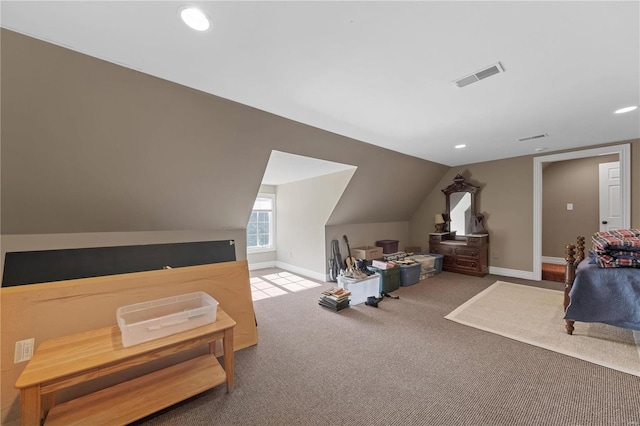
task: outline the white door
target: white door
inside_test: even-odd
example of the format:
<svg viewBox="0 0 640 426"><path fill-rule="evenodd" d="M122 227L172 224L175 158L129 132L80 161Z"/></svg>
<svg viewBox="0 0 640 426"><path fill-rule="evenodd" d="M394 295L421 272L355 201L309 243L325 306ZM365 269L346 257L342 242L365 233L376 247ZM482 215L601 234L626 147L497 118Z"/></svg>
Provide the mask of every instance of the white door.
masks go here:
<svg viewBox="0 0 640 426"><path fill-rule="evenodd" d="M620 172L620 167L619 162L599 163L599 189L600 211L600 231L604 231L612 229L618 229L622 227L621 212Z"/></svg>

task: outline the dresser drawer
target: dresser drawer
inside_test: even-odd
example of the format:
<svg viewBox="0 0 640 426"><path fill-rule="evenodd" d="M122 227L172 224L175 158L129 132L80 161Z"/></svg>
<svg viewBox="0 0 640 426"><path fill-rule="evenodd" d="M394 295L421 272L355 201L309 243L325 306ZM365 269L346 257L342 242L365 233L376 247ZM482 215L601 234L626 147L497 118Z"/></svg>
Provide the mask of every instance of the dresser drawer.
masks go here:
<svg viewBox="0 0 640 426"><path fill-rule="evenodd" d="M453 266L456 268L468 270L473 271L477 271L479 268L479 263L477 259L461 257L454 258Z"/></svg>
<svg viewBox="0 0 640 426"><path fill-rule="evenodd" d="M434 241L430 237L429 252L443 255L443 270L446 271L478 276L485 276L488 272L488 236L468 236L467 241L457 240L450 240ZM431 237L441 237L438 235L431 235Z"/></svg>
<svg viewBox="0 0 640 426"><path fill-rule="evenodd" d="M470 246L480 246L488 243L488 236L484 235L479 235L481 236L467 236L467 245Z"/></svg>
<svg viewBox="0 0 640 426"><path fill-rule="evenodd" d="M452 234L448 233L433 233L429 235L429 241L431 242L435 242L437 243L445 240L450 239L450 238Z"/></svg>
<svg viewBox="0 0 640 426"><path fill-rule="evenodd" d="M451 254L454 254L458 256L465 256L474 258L478 258L480 254L480 250L478 248L470 247L455 247L453 253Z"/></svg>
<svg viewBox="0 0 640 426"><path fill-rule="evenodd" d="M455 247L445 245L441 244L431 244L430 247L430 252L432 253L446 255L454 255L455 253Z"/></svg>
<svg viewBox="0 0 640 426"><path fill-rule="evenodd" d="M441 254L445 256L450 256L454 257L459 256L464 256L468 257L477 258L480 256L481 248L463 246L440 244L430 244L430 252L432 253Z"/></svg>
<svg viewBox="0 0 640 426"><path fill-rule="evenodd" d="M451 266L451 267L455 266L456 257L455 256L445 255L443 257L443 267Z"/></svg>

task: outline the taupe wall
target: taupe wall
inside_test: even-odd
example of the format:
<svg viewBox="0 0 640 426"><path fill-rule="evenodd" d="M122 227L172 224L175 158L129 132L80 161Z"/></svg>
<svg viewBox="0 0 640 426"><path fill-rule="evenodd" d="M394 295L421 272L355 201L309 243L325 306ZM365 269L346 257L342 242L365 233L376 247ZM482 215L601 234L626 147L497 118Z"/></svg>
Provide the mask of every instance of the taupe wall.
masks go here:
<svg viewBox="0 0 640 426"><path fill-rule="evenodd" d="M466 177L468 181L482 187L477 196L476 209L485 215L485 224L490 236L489 263L490 267L519 271L533 271L533 155L514 158L473 164L451 168L425 199L410 221L409 226L412 244L428 246L428 233L433 231L434 214L444 210L445 200L441 190L451 183L454 176L459 173ZM601 146L631 143L631 227L640 227L640 186L638 178L640 174L640 140L612 142ZM576 240L573 234L568 242ZM562 248L567 242L561 242Z"/></svg>
<svg viewBox="0 0 640 426"><path fill-rule="evenodd" d="M412 244L428 247L429 233L434 231L434 214L445 211L445 197L441 190L453 182L454 176L459 173L469 182L481 187L476 196L476 210L485 216L485 226L490 234L489 266L525 271L532 271L533 203L533 162L530 156L510 159L486 162L451 168L425 199L410 221L410 232Z"/></svg>
<svg viewBox="0 0 640 426"><path fill-rule="evenodd" d="M338 162L345 158L358 167L327 222L326 240L367 229L352 245L369 243L378 239L401 239L401 245L428 246L428 233L433 231L433 215L443 210L444 198L440 190L449 184L458 172L481 187L476 206L486 217L486 225L491 234L490 265L513 270L532 271L533 162L530 156L450 168L336 135L52 45L3 29L1 34L2 74L2 146L1 159L2 235L62 234L183 231L187 230L242 235L272 149ZM632 226L640 226L640 185L632 185ZM637 180L640 157L637 141L632 142L632 179Z"/></svg>
<svg viewBox="0 0 640 426"><path fill-rule="evenodd" d="M564 246L575 240L576 236L582 235L588 238L595 232L599 231L599 164L609 162L618 161L618 155L593 157L549 163L543 170L543 178L542 201L543 205L542 226L542 256L561 258L565 256ZM573 210L567 210L567 203L573 203Z"/></svg>
<svg viewBox="0 0 640 426"><path fill-rule="evenodd" d="M272 149L338 162L347 157L358 169L331 217L331 223L352 223L408 220L420 201L445 171L446 166L404 155L308 126L93 58L2 29L2 234L27 234L141 231L194 229L244 229ZM415 193L397 192L391 196L393 203L382 197L363 197L375 184L385 194L406 183L407 176L415 180Z"/></svg>
<svg viewBox="0 0 640 426"><path fill-rule="evenodd" d="M363 246L374 246L376 241L381 240L399 240L398 244L399 250L403 250L411 239L409 232L409 221L396 222L375 223L361 224L329 225L325 229L327 253L326 251L327 258L331 258L331 241L335 239L339 241L340 245L340 250L343 260L348 255L347 246L342 237L346 235L351 248Z"/></svg>

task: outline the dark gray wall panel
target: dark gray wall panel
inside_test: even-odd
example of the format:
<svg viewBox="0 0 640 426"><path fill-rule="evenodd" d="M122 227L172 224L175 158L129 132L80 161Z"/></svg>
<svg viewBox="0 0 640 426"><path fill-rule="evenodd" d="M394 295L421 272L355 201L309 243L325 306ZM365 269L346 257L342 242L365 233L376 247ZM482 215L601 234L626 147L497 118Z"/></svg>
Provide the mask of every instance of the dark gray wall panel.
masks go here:
<svg viewBox="0 0 640 426"><path fill-rule="evenodd" d="M162 269L166 266L175 267L182 267L223 262L236 260L234 240L160 244L70 249L17 252L6 252L5 259L2 287L76 279Z"/></svg>

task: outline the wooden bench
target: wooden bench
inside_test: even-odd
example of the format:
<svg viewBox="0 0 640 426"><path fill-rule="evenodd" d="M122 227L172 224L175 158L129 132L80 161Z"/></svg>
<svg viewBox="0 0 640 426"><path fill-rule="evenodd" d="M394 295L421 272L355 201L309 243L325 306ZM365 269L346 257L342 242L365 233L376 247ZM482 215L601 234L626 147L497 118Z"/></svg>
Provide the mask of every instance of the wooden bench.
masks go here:
<svg viewBox="0 0 640 426"><path fill-rule="evenodd" d="M215 322L176 334L128 347L123 347L119 328L115 326L98 329L49 340L41 344L19 377L15 385L20 391L21 424L30 426L49 425L124 425L226 382L228 392L232 392L234 373L233 330L236 322L218 306ZM56 406L56 391L147 363L204 345L208 345L208 354L198 356L60 404ZM222 339L224 368L219 363L215 354L215 343Z"/></svg>

